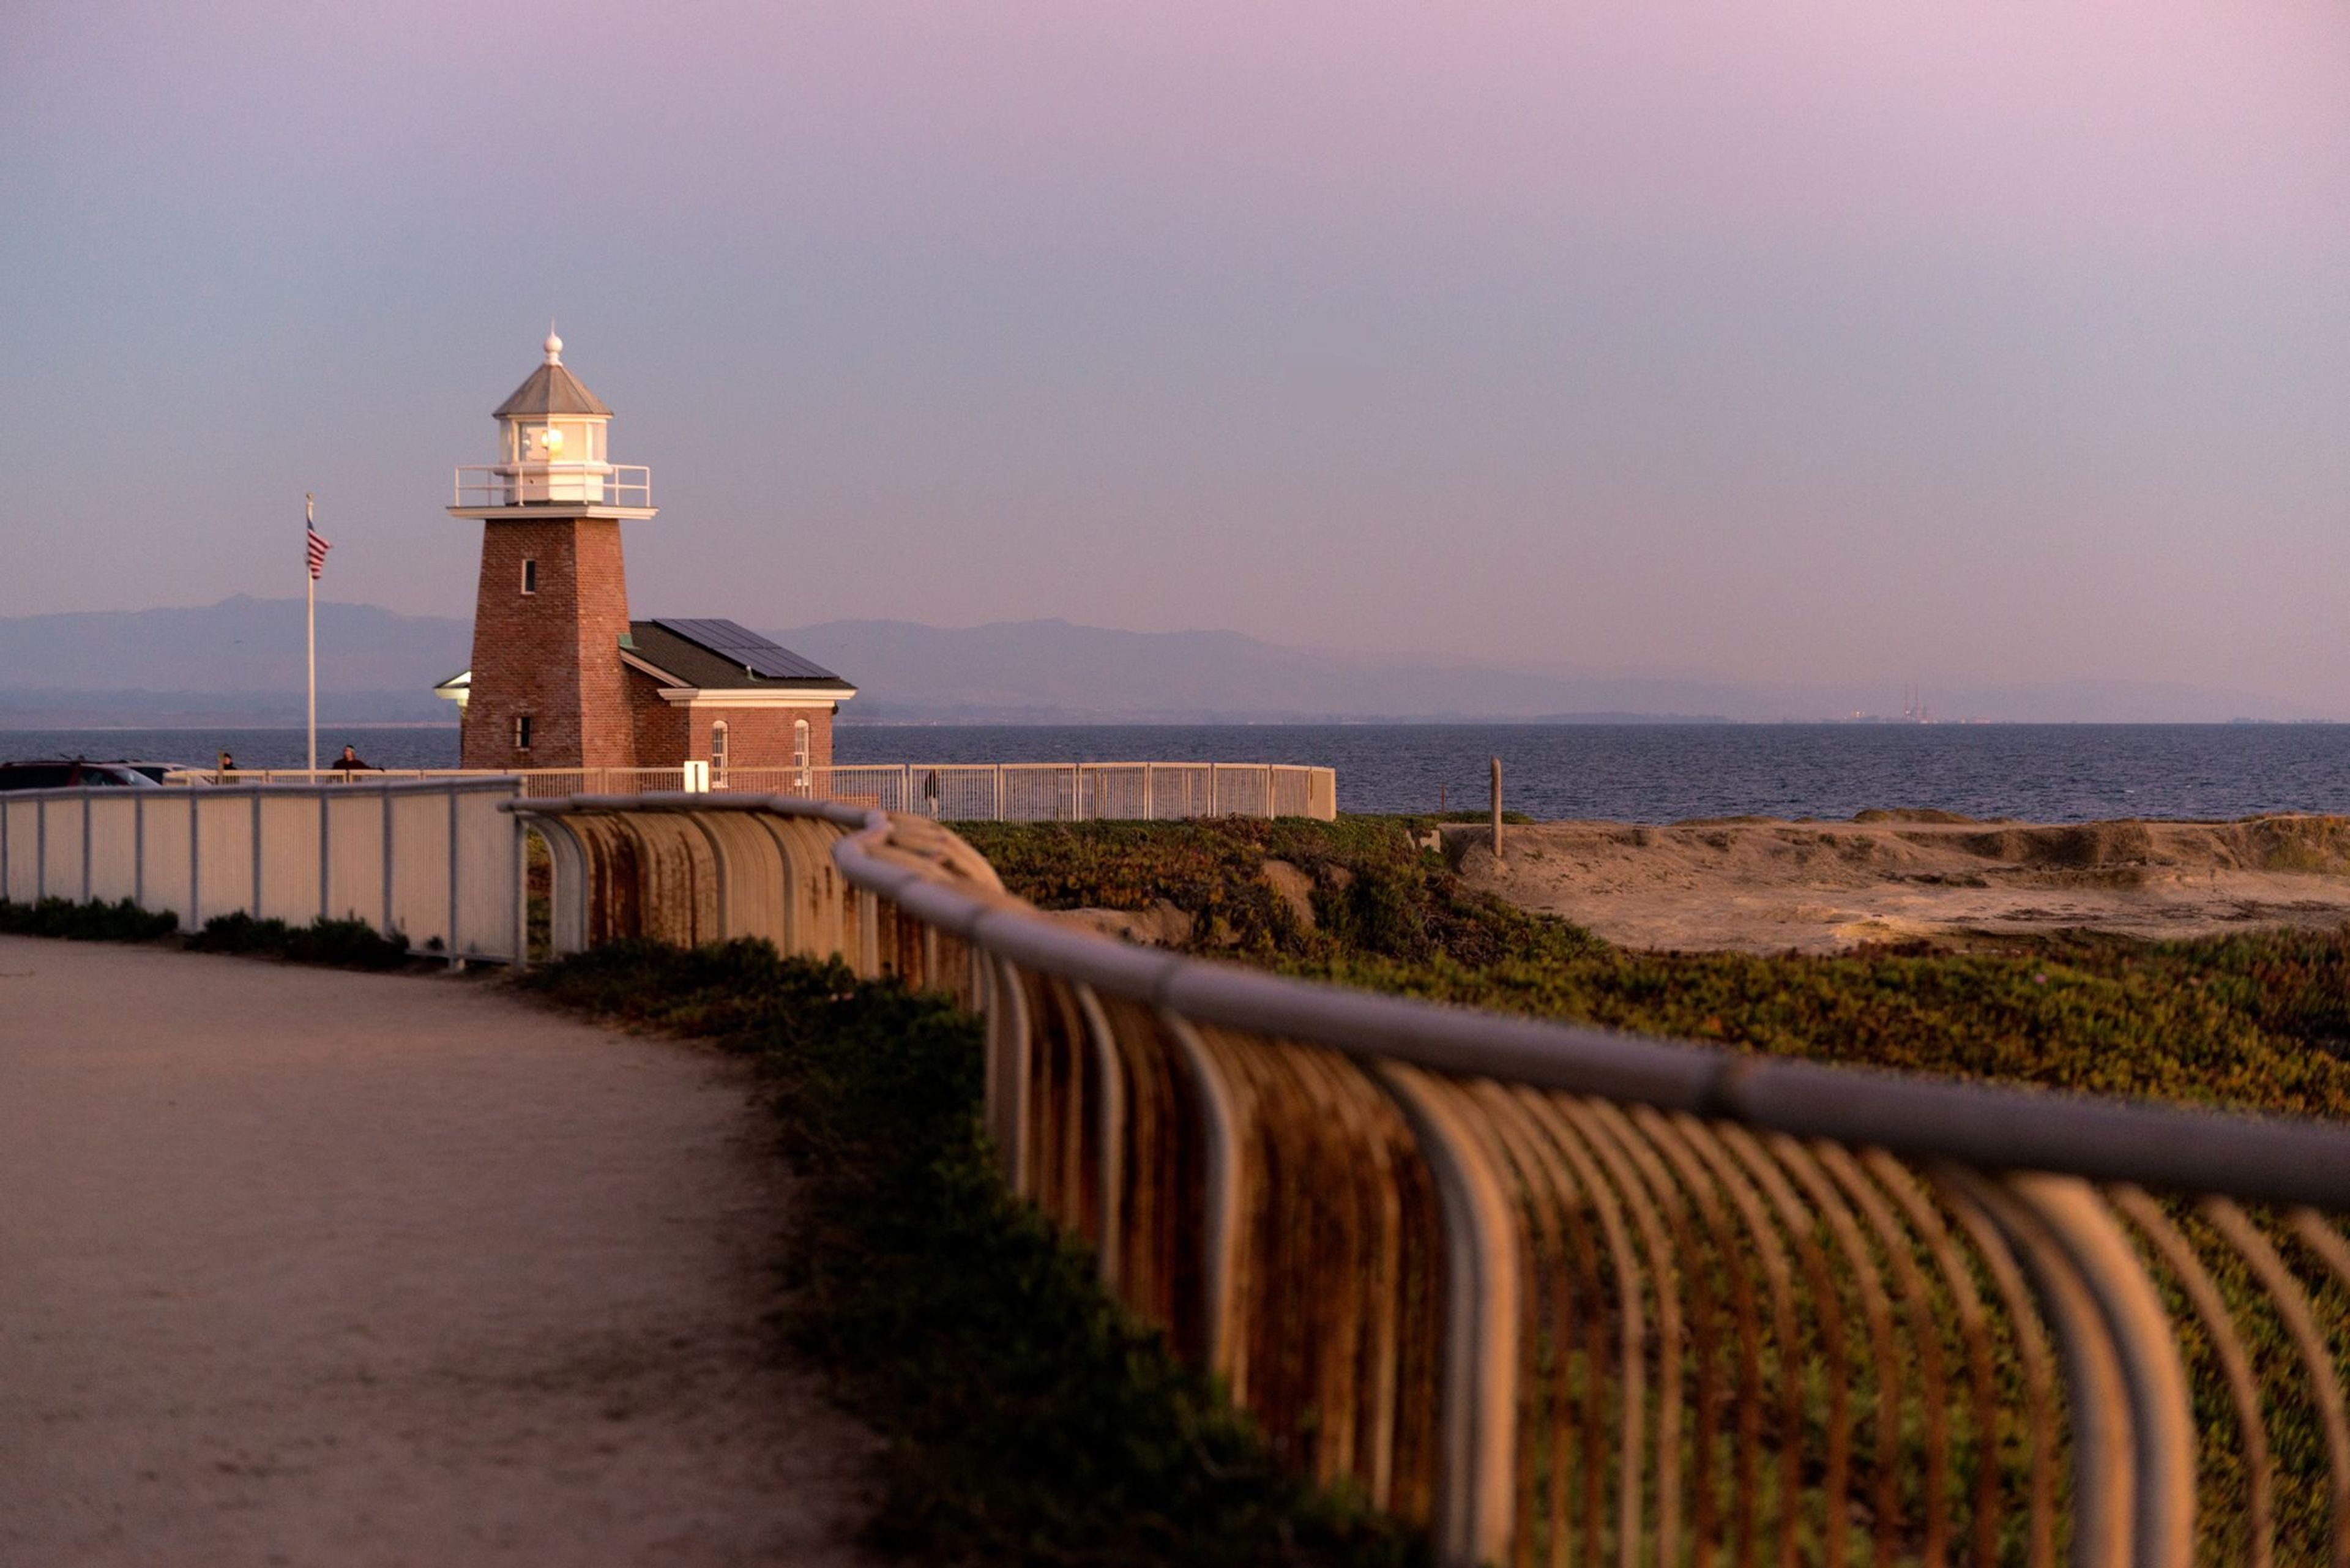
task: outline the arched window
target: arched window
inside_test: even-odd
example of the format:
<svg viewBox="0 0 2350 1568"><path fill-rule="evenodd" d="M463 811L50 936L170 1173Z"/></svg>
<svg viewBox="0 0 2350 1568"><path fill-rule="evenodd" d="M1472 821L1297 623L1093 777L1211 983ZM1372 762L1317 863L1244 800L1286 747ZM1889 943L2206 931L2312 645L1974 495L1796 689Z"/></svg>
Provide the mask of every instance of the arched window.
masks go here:
<svg viewBox="0 0 2350 1568"><path fill-rule="evenodd" d="M794 732L794 763L796 787L806 790L811 783L810 760L810 724L806 719L795 721Z"/></svg>
<svg viewBox="0 0 2350 1568"><path fill-rule="evenodd" d="M712 724L709 758L712 788L723 788L728 756L728 724L723 721L716 721Z"/></svg>

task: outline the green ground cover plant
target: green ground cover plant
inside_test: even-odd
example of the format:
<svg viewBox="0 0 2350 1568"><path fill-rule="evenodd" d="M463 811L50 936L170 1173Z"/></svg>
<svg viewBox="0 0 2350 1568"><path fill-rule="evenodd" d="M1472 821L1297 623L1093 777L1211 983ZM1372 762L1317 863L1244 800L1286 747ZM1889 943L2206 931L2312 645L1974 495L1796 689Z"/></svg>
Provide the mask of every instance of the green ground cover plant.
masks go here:
<svg viewBox="0 0 2350 1568"><path fill-rule="evenodd" d="M155 913L141 909L131 900L78 902L51 897L28 904L0 899L0 933L83 940L142 941L157 940L178 929L178 918L170 912Z"/></svg>
<svg viewBox="0 0 2350 1568"><path fill-rule="evenodd" d="M1697 1040L1754 1052L2291 1114L2350 1119L2350 932L2276 931L2155 945L2082 936L1996 950L1944 951L1919 943L1834 956L1646 953L1616 949L1568 921L1523 912L1467 887L1416 839L1425 819L1352 817L1331 823L1231 819L1177 824L970 824L962 828L1017 894L1045 908L1144 910L1163 898L1194 918L1184 949L1315 978L1466 1004ZM1298 869L1312 889L1305 909L1265 875L1268 860Z"/></svg>
<svg viewBox="0 0 2350 1568"><path fill-rule="evenodd" d="M941 998L857 980L843 964L785 961L764 940L684 951L638 942L608 946L530 972L524 982L565 1005L629 1023L705 1038L754 1058L773 1087L785 1147L799 1173L798 1220L788 1265L791 1334L832 1375L846 1403L885 1438L885 1500L868 1531L876 1544L921 1563L1034 1562L1069 1564L1400 1564L1421 1560L1416 1543L1392 1525L1280 1476L1250 1424L1098 1289L1091 1259L1006 1194L981 1136L980 1025Z"/></svg>
<svg viewBox="0 0 2350 1568"><path fill-rule="evenodd" d="M1014 892L1046 908L1145 910L1164 899L1193 918L1180 948L1302 976L1464 1004L1706 1042L1733 1049L2034 1085L2336 1119L2350 1118L2350 931L2269 931L2160 944L2081 933L1961 950L1916 943L1829 956L1640 952L1617 949L1566 921L1524 913L1464 886L1421 841L1429 818L1343 818L1335 823L1229 819L1183 824L963 825ZM2172 1220L2196 1240L2238 1321L2270 1398L2281 1562L2316 1561L2325 1539L2327 1462L2293 1353L2276 1315L2186 1199L2165 1200ZM2241 1542L2243 1469L2231 1410L2210 1342L2191 1328L2182 1338L2210 1490L2205 1540L2221 1552ZM2350 1318L2337 1292L2316 1303L2324 1332L2337 1347L2350 1341ZM2193 1311L2165 1279L2172 1321L2191 1325ZM2014 1410L2014 1367L2002 1365Z"/></svg>

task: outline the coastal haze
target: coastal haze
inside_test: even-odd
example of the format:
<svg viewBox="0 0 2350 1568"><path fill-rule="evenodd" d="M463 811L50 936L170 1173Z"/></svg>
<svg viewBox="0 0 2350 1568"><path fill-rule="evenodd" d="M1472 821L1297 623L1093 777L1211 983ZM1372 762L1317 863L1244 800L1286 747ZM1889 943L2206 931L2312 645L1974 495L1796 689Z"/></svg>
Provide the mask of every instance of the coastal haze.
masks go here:
<svg viewBox="0 0 2350 1568"><path fill-rule="evenodd" d="M845 717L1673 714L1763 719L1899 711L1913 683L1939 716L2045 719L2344 718L2350 645L2338 632L2350 485L2350 20L2336 5L1861 5L1082 6L707 5L592 12L525 0L487 26L455 4L231 12L185 5L16 5L0 24L0 328L1 615L128 610L296 593L301 495L319 494L328 598L450 623L470 614L479 529L443 516L450 466L491 456L489 410L525 372L553 315L582 374L615 407L614 459L651 464L660 519L629 528L635 602L785 632L865 689ZM451 665L329 607L321 641L333 691L387 718L432 712L417 690ZM50 683L0 670L8 690L227 692L159 648L144 666ZM1231 636L1114 645L1032 622ZM282 661L244 688L284 699Z"/></svg>
<svg viewBox="0 0 2350 1568"><path fill-rule="evenodd" d="M1897 688L1681 676L1600 677L1561 668L1287 647L1233 632L1134 633L1053 619L944 628L896 620L836 622L772 631L769 636L853 678L863 690L843 711L845 723L1248 723L1341 722L1808 722L1902 715L1906 698ZM303 605L242 595L208 607L0 618L0 728L265 725L296 720L304 709ZM471 623L454 618L399 615L379 607L327 602L319 607L321 718L331 723L451 722L454 711L430 690L469 660ZM2138 680L2079 680L1925 691L1914 716L2045 722L2145 722L2307 719L2312 711L2261 693Z"/></svg>

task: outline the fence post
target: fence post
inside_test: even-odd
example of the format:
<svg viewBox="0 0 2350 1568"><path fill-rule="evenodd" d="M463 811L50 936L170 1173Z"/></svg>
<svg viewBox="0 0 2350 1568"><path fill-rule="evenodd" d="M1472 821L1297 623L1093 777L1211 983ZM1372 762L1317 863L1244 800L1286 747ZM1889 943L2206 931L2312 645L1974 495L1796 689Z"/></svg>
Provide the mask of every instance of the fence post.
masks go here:
<svg viewBox="0 0 2350 1568"><path fill-rule="evenodd" d="M92 844L92 798L86 793L82 798L82 813L80 902L87 903L90 901L92 893L91 857Z"/></svg>
<svg viewBox="0 0 2350 1568"><path fill-rule="evenodd" d="M145 799L137 791L132 797L134 823L133 867L133 902L142 909L146 908L144 852L145 848L144 817ZM5 898L5 853L0 853L0 898ZM5 817L0 817L0 844L5 844Z"/></svg>
<svg viewBox="0 0 2350 1568"><path fill-rule="evenodd" d="M188 791L189 815L189 876L188 924L191 930L201 929L201 834L200 793L192 788Z"/></svg>
<svg viewBox="0 0 2350 1568"><path fill-rule="evenodd" d="M36 901L47 898L47 799L44 796L36 802Z"/></svg>
<svg viewBox="0 0 2350 1568"><path fill-rule="evenodd" d="M1019 1197L1028 1194L1029 1026L1025 996L1016 971L1005 961L982 949L973 938L974 950L984 953L991 979L985 1015L987 1109L990 1135L995 1139L997 1158L1007 1186Z"/></svg>
<svg viewBox="0 0 2350 1568"><path fill-rule="evenodd" d="M393 797L388 786L376 791L381 813L382 882L382 902L383 917L380 930L388 936L394 929L394 840Z"/></svg>
<svg viewBox="0 0 2350 1568"><path fill-rule="evenodd" d="M1201 1119L1205 1142L1201 1247L1201 1363L1214 1376L1230 1377L1237 1333L1235 1301L1241 1234L1241 1140L1244 1130L1238 1124L1231 1085L1222 1066L1192 1024L1170 1008L1158 1009L1159 1022L1175 1045Z"/></svg>
<svg viewBox="0 0 2350 1568"><path fill-rule="evenodd" d="M321 791L317 798L319 845L318 875L318 919L323 921L331 918L331 809L328 796Z"/></svg>
<svg viewBox="0 0 2350 1568"><path fill-rule="evenodd" d="M459 930L461 911L460 890L460 817L458 791L452 786L447 793L448 901L447 946L450 969L463 969Z"/></svg>
<svg viewBox="0 0 2350 1568"><path fill-rule="evenodd" d="M256 921L263 917L264 854L263 847L263 805L261 794L257 790L252 798L251 824L253 890L251 903L251 914Z"/></svg>
<svg viewBox="0 0 2350 1568"><path fill-rule="evenodd" d="M528 940L528 824L519 813L511 814L514 831L514 880L515 895L512 934L513 947L512 973L519 974L527 970L529 962ZM550 895L552 891L552 878L550 875ZM552 911L550 896L550 926Z"/></svg>
<svg viewBox="0 0 2350 1568"><path fill-rule="evenodd" d="M1446 1568L1462 1568L1507 1559L1513 1529L1523 1282L1507 1180L1454 1107L1451 1090L1417 1068L1383 1061L1372 1069L1406 1122L1436 1186L1441 1218L1446 1327L1439 1411L1440 1457L1432 1533L1436 1558Z"/></svg>
<svg viewBox="0 0 2350 1568"><path fill-rule="evenodd" d="M993 819L999 821L1003 819L1003 764L999 763L993 766Z"/></svg>
<svg viewBox="0 0 2350 1568"><path fill-rule="evenodd" d="M1503 764L1498 755L1491 758L1491 847L1492 856L1498 866L1503 857Z"/></svg>
<svg viewBox="0 0 2350 1568"><path fill-rule="evenodd" d="M1144 765L1145 778L1145 821L1155 821L1155 764L1147 762Z"/></svg>

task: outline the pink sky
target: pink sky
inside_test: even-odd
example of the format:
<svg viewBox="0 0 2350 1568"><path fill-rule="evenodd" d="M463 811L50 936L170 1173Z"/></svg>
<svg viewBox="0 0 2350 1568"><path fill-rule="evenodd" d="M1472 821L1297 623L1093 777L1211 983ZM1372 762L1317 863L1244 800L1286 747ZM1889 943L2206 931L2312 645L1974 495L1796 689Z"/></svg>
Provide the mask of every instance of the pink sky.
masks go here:
<svg viewBox="0 0 2350 1568"><path fill-rule="evenodd" d="M467 610L471 528L439 515L450 464L487 459L490 408L527 371L548 313L560 313L573 366L619 410L615 455L652 464L664 514L630 545L638 604L778 627L849 615L956 623L1048 615L1143 629L1222 625L1284 640L1570 664L1804 679L1980 680L2135 675L2246 688L2350 718L2350 647L2338 633L2350 484L2350 13L2337 4L1408 5L13 5L0 20L0 615L292 591L291 520L314 489L338 543L330 590L411 610Z"/></svg>

